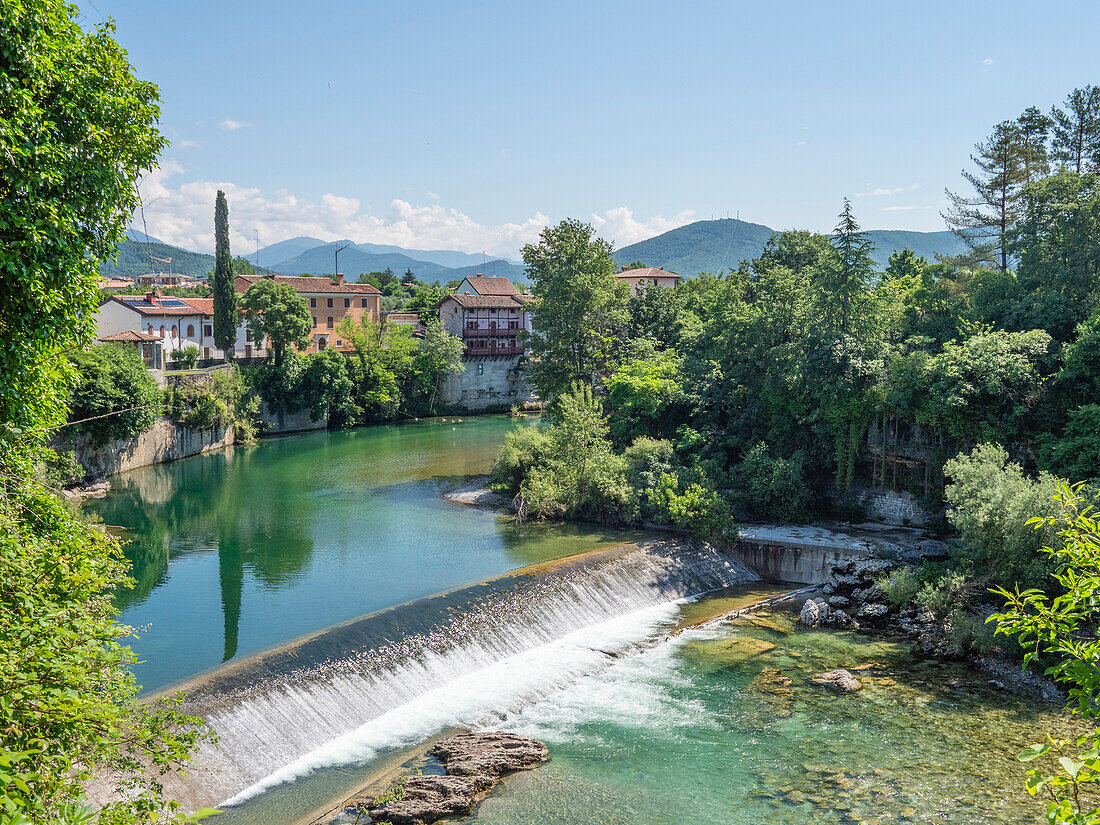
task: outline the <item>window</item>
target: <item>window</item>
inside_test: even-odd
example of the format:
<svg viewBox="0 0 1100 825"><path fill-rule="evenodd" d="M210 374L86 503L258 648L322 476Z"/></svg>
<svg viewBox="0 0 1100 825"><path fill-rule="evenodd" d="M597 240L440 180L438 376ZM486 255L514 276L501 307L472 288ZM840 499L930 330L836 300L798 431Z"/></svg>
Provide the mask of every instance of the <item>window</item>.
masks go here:
<svg viewBox="0 0 1100 825"><path fill-rule="evenodd" d="M159 333L161 338L165 338L167 333L166 327L163 325L161 325Z"/></svg>
<svg viewBox="0 0 1100 825"><path fill-rule="evenodd" d="M212 325L203 325L203 335L207 337L212 337Z"/></svg>
<svg viewBox="0 0 1100 825"><path fill-rule="evenodd" d="M484 371L484 364L479 362L478 367L478 375L483 375Z"/></svg>
<svg viewBox="0 0 1100 825"><path fill-rule="evenodd" d="M476 320L468 320L467 323L467 328L470 329L475 329L477 328L477 324Z"/></svg>
<svg viewBox="0 0 1100 825"><path fill-rule="evenodd" d="M351 304L351 299L349 298L344 298L344 307L346 308L350 308Z"/></svg>
<svg viewBox="0 0 1100 825"><path fill-rule="evenodd" d="M153 325L149 324L147 330L148 334L152 335L155 334Z"/></svg>
<svg viewBox="0 0 1100 825"><path fill-rule="evenodd" d="M367 308L369 304L368 303L368 299L366 298L362 298L361 301L361 307L363 308Z"/></svg>
<svg viewBox="0 0 1100 825"><path fill-rule="evenodd" d="M195 334L195 328L193 324L189 324L187 328L187 338L193 338Z"/></svg>
<svg viewBox="0 0 1100 825"><path fill-rule="evenodd" d="M317 306L317 299L316 297L312 297L308 300L310 300L310 307L312 308L316 308Z"/></svg>
<svg viewBox="0 0 1100 825"><path fill-rule="evenodd" d="M250 329L246 327L246 331L245 338L246 342L252 342L252 333Z"/></svg>
<svg viewBox="0 0 1100 825"><path fill-rule="evenodd" d="M178 330L176 326L177 325L173 325L171 329L171 334L172 338L177 338L178 336Z"/></svg>
<svg viewBox="0 0 1100 825"><path fill-rule="evenodd" d="M334 329L334 316L327 316L326 328L330 329Z"/></svg>
<svg viewBox="0 0 1100 825"><path fill-rule="evenodd" d="M343 346L343 342L341 339L337 339L336 344L337 347L341 347Z"/></svg>
<svg viewBox="0 0 1100 825"><path fill-rule="evenodd" d="M315 329L317 326L317 318L316 316L312 316L313 326Z"/></svg>
<svg viewBox="0 0 1100 825"><path fill-rule="evenodd" d="M334 305L333 298L332 299L331 297L327 299L327 307L331 309Z"/></svg>

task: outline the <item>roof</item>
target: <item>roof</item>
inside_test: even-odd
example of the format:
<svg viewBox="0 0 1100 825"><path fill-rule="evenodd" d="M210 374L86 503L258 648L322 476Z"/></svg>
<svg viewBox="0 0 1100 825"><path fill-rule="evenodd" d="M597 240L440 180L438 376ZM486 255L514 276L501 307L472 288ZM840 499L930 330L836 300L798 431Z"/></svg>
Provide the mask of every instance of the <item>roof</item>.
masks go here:
<svg viewBox="0 0 1100 825"><path fill-rule="evenodd" d="M152 304L147 300L145 295L113 295L109 300L118 302L142 315L159 317L166 316L179 316L212 314L212 299L177 298L169 296L155 297ZM191 303L209 302L211 308L207 312Z"/></svg>
<svg viewBox="0 0 1100 825"><path fill-rule="evenodd" d="M205 315L213 316L214 312L214 298L192 298L188 297L179 299L189 304L202 314Z"/></svg>
<svg viewBox="0 0 1100 825"><path fill-rule="evenodd" d="M415 312L392 312L386 314L385 317L388 320L398 322L419 322L419 314Z"/></svg>
<svg viewBox="0 0 1100 825"><path fill-rule="evenodd" d="M680 279L683 277L671 271L667 271L662 268L647 267L627 270L616 273L616 277L624 279L643 278L667 278Z"/></svg>
<svg viewBox="0 0 1100 825"><path fill-rule="evenodd" d="M467 276L464 280L469 282L479 295L513 295L520 294L518 290L508 278L500 276L487 276L479 274L474 276Z"/></svg>
<svg viewBox="0 0 1100 825"><path fill-rule="evenodd" d="M98 286L102 289L121 289L133 286L134 282L128 279L100 277Z"/></svg>
<svg viewBox="0 0 1100 825"><path fill-rule="evenodd" d="M516 294L490 295L456 294L452 293L436 304L437 309L444 301L453 300L465 308L497 308L518 309L523 307L530 301L534 300L533 296Z"/></svg>
<svg viewBox="0 0 1100 825"><path fill-rule="evenodd" d="M244 281L249 284L265 279L272 280L276 283L291 285L298 293L311 294L381 294L379 290L370 284L359 284L339 283L328 277L290 276L275 275L277 276L242 275L237 277L236 281ZM247 288L242 289L237 285L237 291L244 292Z"/></svg>
<svg viewBox="0 0 1100 825"><path fill-rule="evenodd" d="M144 342L153 342L161 340L158 336L152 334L129 330L98 338L99 342L127 342L131 343Z"/></svg>

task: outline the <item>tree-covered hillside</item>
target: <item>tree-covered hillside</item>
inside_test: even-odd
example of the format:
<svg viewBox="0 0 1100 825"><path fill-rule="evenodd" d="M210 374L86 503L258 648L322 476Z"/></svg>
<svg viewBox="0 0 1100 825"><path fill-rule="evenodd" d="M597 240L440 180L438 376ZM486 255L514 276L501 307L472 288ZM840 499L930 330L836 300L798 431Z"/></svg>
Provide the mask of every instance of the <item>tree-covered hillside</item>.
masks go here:
<svg viewBox="0 0 1100 825"><path fill-rule="evenodd" d="M699 221L623 248L615 252L615 260L624 265L638 260L649 266L660 266L688 277L704 272L716 273L735 269L741 260L748 261L760 255L774 231L766 226L733 219L720 219L709 221ZM907 247L928 260L934 260L936 255L956 255L966 251L966 245L950 231L932 232L919 232L899 230L873 230L866 233L875 246L870 258L881 269L886 267L890 254Z"/></svg>
<svg viewBox="0 0 1100 825"><path fill-rule="evenodd" d="M154 271L170 271L191 278L204 277L214 265L214 256L190 251L156 241L145 242L128 239L118 244L117 261L101 261L99 268L102 275L110 277L124 277L131 278ZM171 259L171 265L151 261L150 256L163 259Z"/></svg>

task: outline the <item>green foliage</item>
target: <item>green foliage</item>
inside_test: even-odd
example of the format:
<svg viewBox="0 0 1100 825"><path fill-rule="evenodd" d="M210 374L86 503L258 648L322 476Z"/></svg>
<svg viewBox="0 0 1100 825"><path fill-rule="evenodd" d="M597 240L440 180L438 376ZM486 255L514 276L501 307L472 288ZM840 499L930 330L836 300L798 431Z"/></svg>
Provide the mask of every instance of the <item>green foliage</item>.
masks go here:
<svg viewBox="0 0 1100 825"><path fill-rule="evenodd" d="M1081 89L1075 89L1067 95L1063 110L1053 106L1051 113L1053 119L1052 152L1053 158L1067 168L1079 174L1100 169L1100 87L1088 85Z"/></svg>
<svg viewBox="0 0 1100 825"><path fill-rule="evenodd" d="M337 327L339 336L354 347L352 379L356 387L356 404L361 409L365 420L394 420L401 411L406 392L412 383L417 345L409 326L373 321L366 315L357 322L349 317L342 318Z"/></svg>
<svg viewBox="0 0 1100 825"><path fill-rule="evenodd" d="M1094 507L1082 498L1082 486L1059 483L1054 497L1058 512L1033 518L1027 522L1047 535L1053 534L1058 540L1041 548L1049 556L1058 595L1052 597L1038 589L1022 589L1019 585L996 590L1006 603L1004 611L990 616L998 634L1015 638L1025 648L1024 667L1041 657L1052 662L1044 672L1066 687L1074 712L1089 719L1100 713L1096 699L1100 693L1100 671L1095 667L1100 654L1100 639L1096 636L1097 598L1100 593L1100 527ZM1036 744L1020 753L1018 759L1024 763L1042 759L1048 764L1055 761L1055 770L1035 768L1027 770L1026 788L1031 795L1048 794L1047 821L1054 823L1100 823L1100 811L1083 800L1100 781L1100 731L1087 736L1070 741L1048 737L1048 742Z"/></svg>
<svg viewBox="0 0 1100 825"><path fill-rule="evenodd" d="M914 602L921 589L921 582L912 567L902 566L894 569L887 575L878 579L875 583L886 595L888 601L895 606L904 607Z"/></svg>
<svg viewBox="0 0 1100 825"><path fill-rule="evenodd" d="M333 428L356 422L360 410L355 401L355 387L351 377L347 357L336 349L330 348L321 352L305 356L302 360L305 366L301 373L300 395L303 403L309 406L311 420L316 421L325 418Z"/></svg>
<svg viewBox="0 0 1100 825"><path fill-rule="evenodd" d="M110 258L137 204L134 183L152 165L165 142L155 126L159 113L157 87L134 78L124 52L112 38L113 24L105 23L81 29L76 8L58 0L8 0L0 6L0 175L0 403L0 421L8 432L59 424L65 417L65 391L70 378L69 361L61 355L91 343L94 331L92 317L98 302L98 261Z"/></svg>
<svg viewBox="0 0 1100 825"><path fill-rule="evenodd" d="M204 376L181 380L165 392L165 405L169 418L175 423L197 430L213 430L233 426L236 430L237 441L249 442L255 434L259 400L249 395L246 385L239 371L235 368L230 371L217 371Z"/></svg>
<svg viewBox="0 0 1100 825"><path fill-rule="evenodd" d="M200 355L200 351L198 347L194 345L189 345L182 349L173 350L170 355L174 363L175 368L194 369Z"/></svg>
<svg viewBox="0 0 1100 825"><path fill-rule="evenodd" d="M174 820L179 806L164 799L157 772L178 769L203 731L199 720L181 716L176 710L177 698L142 704L134 700L136 689L129 668L134 656L120 641L132 631L116 624L111 591L127 584L126 565L117 541L88 524L30 476L31 465L41 460L39 449L7 446L0 457L0 474L5 482L0 500L0 614L0 722L0 822L56 822L79 810L84 796L82 784L93 775L110 783L126 801L113 803L97 815L101 823L153 822L166 815Z"/></svg>
<svg viewBox="0 0 1100 825"><path fill-rule="evenodd" d="M1089 404L1078 408L1070 413L1063 435L1059 438L1049 437L1043 441L1041 457L1042 463L1047 469L1061 477L1093 481L1100 479L1100 404Z"/></svg>
<svg viewBox="0 0 1100 825"><path fill-rule="evenodd" d="M625 322L629 286L615 278L610 244L595 236L592 226L575 220L566 220L542 231L538 244L528 244L523 249L523 256L536 300L528 309L540 319L526 342L535 357L529 372L543 399L551 400L569 392L574 381L590 381L605 373L609 365L615 331Z"/></svg>
<svg viewBox="0 0 1100 825"><path fill-rule="evenodd" d="M211 279L212 293L214 305L213 314L213 329L215 345L220 349L231 355L235 346L240 316L237 294L234 287L234 276L230 249L228 207L224 191L218 190L216 198L214 222L215 234L215 264ZM258 296L254 296L253 303L257 300Z"/></svg>
<svg viewBox="0 0 1100 825"><path fill-rule="evenodd" d="M1060 482L1046 473L1033 480L1026 477L1018 464L1009 461L1004 447L983 443L967 454L962 454L947 462L944 469L950 481L945 490L948 520L959 532L961 539L954 551L957 559L973 563L999 584L1008 586L1018 582L1026 586L1041 585L1049 576L1048 557L1040 549L1054 537L1049 530L1037 531L1025 524L1031 515L1053 516L1058 508L1053 499Z"/></svg>
<svg viewBox="0 0 1100 825"><path fill-rule="evenodd" d="M150 427L161 413L162 394L137 351L133 346L118 344L102 344L70 356L77 376L71 388L70 419L79 422L68 429L90 434L96 444L110 440L133 438Z"/></svg>
<svg viewBox="0 0 1100 825"><path fill-rule="evenodd" d="M290 346L303 348L307 345L308 336L313 328L313 321L306 299L300 296L290 284L278 283L271 279L261 279L250 286L241 300L241 307L253 338L257 341L268 341L276 368L281 365Z"/></svg>
<svg viewBox="0 0 1100 825"><path fill-rule="evenodd" d="M804 476L802 454L797 452L789 460L773 456L766 443L762 442L753 447L732 473L735 487L735 498L739 506L754 517L766 520L793 522L804 522L810 514L811 491Z"/></svg>
<svg viewBox="0 0 1100 825"><path fill-rule="evenodd" d="M941 626L945 626L948 619L957 611L964 612L968 605L968 601L974 589L974 582L960 570L950 570L931 581L924 581L914 599L918 607L928 611Z"/></svg>
<svg viewBox="0 0 1100 825"><path fill-rule="evenodd" d="M645 494L655 513L658 521L674 525L689 530L701 538L712 541L721 540L736 542L736 533L729 506L719 493L696 483L684 485L679 478L671 473L663 473L657 480L656 485Z"/></svg>
<svg viewBox="0 0 1100 825"><path fill-rule="evenodd" d="M492 473L494 484L498 490L514 495L519 493L522 482L534 469L549 462L551 458L551 439L547 430L537 427L521 426L513 429L507 433L501 449L493 462Z"/></svg>
<svg viewBox="0 0 1100 825"><path fill-rule="evenodd" d="M648 360L634 360L620 366L607 380L608 403L610 410L610 429L616 444L626 444L641 436L666 437L673 435L682 417L682 406L684 395L681 383L683 379L682 362L673 351L665 351Z"/></svg>
<svg viewBox="0 0 1100 825"><path fill-rule="evenodd" d="M424 335L418 343L412 366L411 389L407 394L413 396L409 406L428 415L435 414L437 400L447 376L460 373L465 369L463 358L464 347L461 339L444 329L437 316L426 320Z"/></svg>

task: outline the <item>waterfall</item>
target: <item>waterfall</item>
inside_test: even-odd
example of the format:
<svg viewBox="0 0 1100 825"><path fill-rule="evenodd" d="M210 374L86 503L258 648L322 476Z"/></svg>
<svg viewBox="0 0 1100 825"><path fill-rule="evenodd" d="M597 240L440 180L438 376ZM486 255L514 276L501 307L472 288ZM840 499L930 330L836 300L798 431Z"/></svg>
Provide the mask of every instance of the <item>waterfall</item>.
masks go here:
<svg viewBox="0 0 1100 825"><path fill-rule="evenodd" d="M201 746L185 776L165 776L167 792L190 807L237 801L326 765L363 761L387 750L411 746L452 726L484 724L600 669L674 620L678 599L756 580L757 576L733 556L707 546L696 547L677 541L655 541L594 553L409 603L333 627L278 649L223 667L182 687L189 693L183 710L206 718L219 741Z"/></svg>

